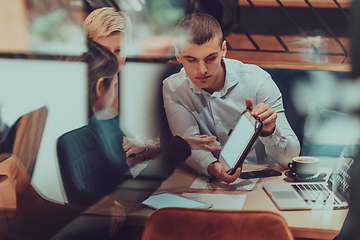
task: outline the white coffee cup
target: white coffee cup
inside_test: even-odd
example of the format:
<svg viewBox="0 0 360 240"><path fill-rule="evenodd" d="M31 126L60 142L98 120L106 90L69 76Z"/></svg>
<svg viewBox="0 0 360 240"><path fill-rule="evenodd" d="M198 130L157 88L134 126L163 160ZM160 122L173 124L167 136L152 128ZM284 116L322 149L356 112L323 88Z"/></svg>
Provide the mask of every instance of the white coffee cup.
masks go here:
<svg viewBox="0 0 360 240"><path fill-rule="evenodd" d="M289 169L297 175L313 175L317 173L318 171L319 163L319 159L315 157L304 156L301 156L293 158L292 162L288 164Z"/></svg>

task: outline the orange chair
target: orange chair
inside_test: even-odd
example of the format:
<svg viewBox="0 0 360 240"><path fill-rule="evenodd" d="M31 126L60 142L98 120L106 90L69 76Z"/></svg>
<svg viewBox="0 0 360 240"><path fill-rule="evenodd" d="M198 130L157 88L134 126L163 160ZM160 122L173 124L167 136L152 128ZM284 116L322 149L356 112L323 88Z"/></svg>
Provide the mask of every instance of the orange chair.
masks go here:
<svg viewBox="0 0 360 240"><path fill-rule="evenodd" d="M56 233L79 215L85 208L81 206L69 205L64 205L52 202L39 195L30 183L30 179L22 163L16 156L7 154L0 154L0 174L5 174L9 177L0 183L0 240L7 239L48 239ZM5 206L4 210L1 205Z"/></svg>
<svg viewBox="0 0 360 240"><path fill-rule="evenodd" d="M247 211L225 210L195 209L179 208L164 208L156 211L150 216L146 223L143 234L142 240L197 240L201 239L214 240L244 239L245 240L288 240L293 239L292 235L283 217L276 213L267 211Z"/></svg>
<svg viewBox="0 0 360 240"><path fill-rule="evenodd" d="M12 153L14 155L19 159L25 168L31 179L34 167L40 144L46 121L47 117L48 111L47 107L43 107L32 112L28 113L24 115L17 121L16 126L16 133L13 146Z"/></svg>

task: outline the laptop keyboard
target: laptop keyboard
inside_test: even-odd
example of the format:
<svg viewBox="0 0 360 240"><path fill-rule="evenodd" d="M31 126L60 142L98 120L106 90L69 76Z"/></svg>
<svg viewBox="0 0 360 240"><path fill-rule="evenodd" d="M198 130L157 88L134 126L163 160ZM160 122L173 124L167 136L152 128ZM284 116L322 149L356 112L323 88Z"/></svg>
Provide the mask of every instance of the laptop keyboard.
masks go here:
<svg viewBox="0 0 360 240"><path fill-rule="evenodd" d="M310 205L310 204L321 203L324 205L337 205L341 204L334 198L334 196L330 190L321 184L318 184L312 183L310 184L293 184L291 185L294 189L303 199L306 203Z"/></svg>

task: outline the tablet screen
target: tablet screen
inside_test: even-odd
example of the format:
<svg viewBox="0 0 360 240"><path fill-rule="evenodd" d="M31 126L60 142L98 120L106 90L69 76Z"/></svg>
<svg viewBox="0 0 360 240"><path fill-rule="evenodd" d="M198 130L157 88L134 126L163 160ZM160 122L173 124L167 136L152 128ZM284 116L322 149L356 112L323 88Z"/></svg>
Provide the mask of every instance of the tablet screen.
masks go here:
<svg viewBox="0 0 360 240"><path fill-rule="evenodd" d="M233 167L241 153L245 148L255 131L254 127L248 119L243 115L240 119L238 123L227 141L221 152L223 159L227 162L230 167Z"/></svg>
<svg viewBox="0 0 360 240"><path fill-rule="evenodd" d="M167 207L173 207L194 208L199 208L204 207L208 204L193 200L177 195L169 193L159 193L161 194L156 194L151 196L142 203L156 209Z"/></svg>

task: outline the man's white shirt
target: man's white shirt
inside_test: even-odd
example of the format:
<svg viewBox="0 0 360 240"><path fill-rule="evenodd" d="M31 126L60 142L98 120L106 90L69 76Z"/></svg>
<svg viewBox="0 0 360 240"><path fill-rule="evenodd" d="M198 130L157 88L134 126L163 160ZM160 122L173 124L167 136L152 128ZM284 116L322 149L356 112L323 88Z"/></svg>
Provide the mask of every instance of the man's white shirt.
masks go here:
<svg viewBox="0 0 360 240"><path fill-rule="evenodd" d="M276 162L281 166L286 167L288 162L294 157L298 156L300 151L300 145L296 136L289 125L284 112L281 93L269 74L257 66L230 59L224 59L224 62L226 71L224 87L221 91L211 94L193 84L186 74L184 67L177 73L164 80L163 85L163 90L164 104L169 125L173 135L188 136L200 135L205 134L211 136L216 136L222 146L227 140L229 131L234 128L241 114L246 107L245 101L247 98L251 100L254 106L262 102L271 106L277 112L277 118L275 131L270 136L258 138L246 159L247 162L272 164ZM209 175L207 171L208 165L217 160L219 150L212 153L193 149L191 157L185 162L191 167L200 173L205 175Z"/></svg>

